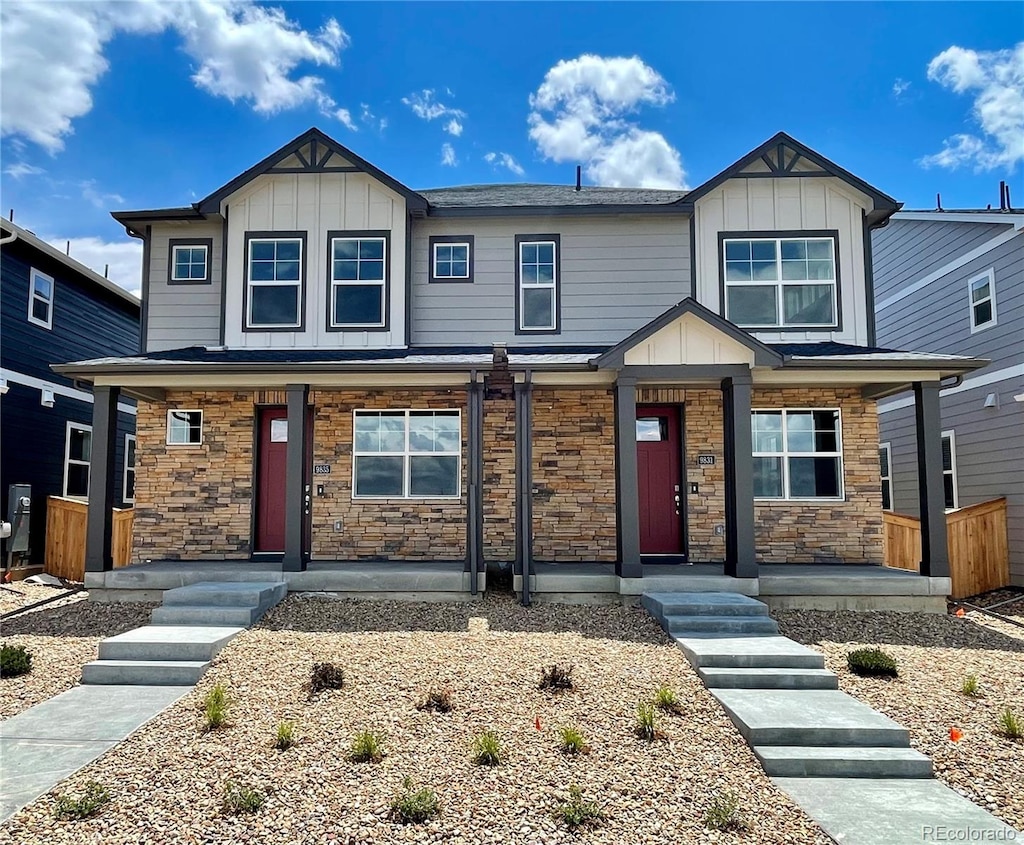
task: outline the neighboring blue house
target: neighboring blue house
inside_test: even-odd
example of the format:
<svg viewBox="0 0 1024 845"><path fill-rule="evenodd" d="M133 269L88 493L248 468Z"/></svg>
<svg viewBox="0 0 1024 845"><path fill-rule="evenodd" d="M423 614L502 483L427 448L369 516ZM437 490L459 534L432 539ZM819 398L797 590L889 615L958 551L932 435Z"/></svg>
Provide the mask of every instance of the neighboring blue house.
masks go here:
<svg viewBox="0 0 1024 845"><path fill-rule="evenodd" d="M90 387L53 373L49 365L89 357L120 356L138 352L140 340L140 299L10 221L0 219L0 378L0 490L2 513L7 515L9 484L31 484L31 549L27 560L35 566L44 563L47 496L64 496L86 500L89 492L89 470L92 441L92 395ZM134 493L135 403L125 398L119 406L115 463L120 481L114 502L119 506L132 505Z"/></svg>

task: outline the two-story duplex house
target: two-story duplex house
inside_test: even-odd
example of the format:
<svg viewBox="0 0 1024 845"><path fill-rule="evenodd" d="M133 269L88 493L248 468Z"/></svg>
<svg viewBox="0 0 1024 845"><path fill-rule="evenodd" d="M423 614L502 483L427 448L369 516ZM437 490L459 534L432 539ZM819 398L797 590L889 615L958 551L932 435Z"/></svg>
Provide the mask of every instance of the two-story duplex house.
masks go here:
<svg viewBox="0 0 1024 845"><path fill-rule="evenodd" d="M11 485L28 485L30 504L28 550L21 538L3 551L19 550L11 562L34 566L44 564L48 496L87 500L90 496L90 457L92 449L93 395L70 378L52 373L50 364L95 357L127 355L139 349L140 299L10 220L0 220L0 429L0 511L7 519ZM115 446L110 454L116 480L111 490L113 505L130 507L134 500L135 402L124 396L110 422Z"/></svg>
<svg viewBox="0 0 1024 845"><path fill-rule="evenodd" d="M946 388L940 393L945 508L952 509L1006 497L1011 581L1024 585L1024 210L991 209L902 211L894 215L889 225L873 234L877 333L882 344L934 351L943 350L990 359L991 365ZM884 507L916 515L918 508L912 399L895 397L879 403Z"/></svg>
<svg viewBox="0 0 1024 845"><path fill-rule="evenodd" d="M289 573L368 561L403 562L401 590L416 589L415 564L452 563L462 589L477 590L487 562L516 561L523 589L563 591L578 576L579 591L638 593L648 564L709 563L724 577L755 582L761 564L882 563L876 398L914 386L920 441L925 575L947 575L938 412L939 381L982 365L974 358L878 349L872 319L870 232L897 211L897 202L783 133L776 136L691 192L520 184L414 191L313 128L191 206L114 214L145 245L143 349L137 356L81 362L58 369L96 385L96 429L103 429L119 393L140 399L135 554L138 561L265 560ZM87 567L109 569L109 532L98 503L91 520Z"/></svg>

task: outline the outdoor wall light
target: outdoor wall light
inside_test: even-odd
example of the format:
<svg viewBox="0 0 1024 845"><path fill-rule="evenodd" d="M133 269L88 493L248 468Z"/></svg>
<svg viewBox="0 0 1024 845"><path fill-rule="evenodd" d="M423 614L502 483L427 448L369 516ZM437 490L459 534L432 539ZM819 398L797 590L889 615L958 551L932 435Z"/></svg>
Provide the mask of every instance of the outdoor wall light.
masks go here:
<svg viewBox="0 0 1024 845"><path fill-rule="evenodd" d="M8 392L9 388L8 383L6 378L0 377L0 395L4 395Z"/></svg>
<svg viewBox="0 0 1024 845"><path fill-rule="evenodd" d="M53 390L48 388L43 388L41 391L41 405L48 408L53 408L55 403L55 395Z"/></svg>

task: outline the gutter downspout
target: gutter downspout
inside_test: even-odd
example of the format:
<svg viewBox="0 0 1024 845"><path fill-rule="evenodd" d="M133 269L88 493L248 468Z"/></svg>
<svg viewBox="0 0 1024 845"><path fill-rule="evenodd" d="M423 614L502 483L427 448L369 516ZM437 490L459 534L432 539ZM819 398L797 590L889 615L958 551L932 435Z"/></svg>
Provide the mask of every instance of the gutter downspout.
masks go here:
<svg viewBox="0 0 1024 845"><path fill-rule="evenodd" d="M467 551L471 593L474 597L478 594L478 561L480 549L477 525L480 514L480 465L481 451L480 430L482 423L482 415L480 411L479 395L480 391L477 381L477 372L474 368L471 372L468 394L469 410L468 430L470 462L468 470L469 483L467 515L468 519L467 534Z"/></svg>
<svg viewBox="0 0 1024 845"><path fill-rule="evenodd" d="M0 238L0 245L5 245L14 242L18 238L18 234L16 231L12 231L11 234Z"/></svg>
<svg viewBox="0 0 1024 845"><path fill-rule="evenodd" d="M532 546L532 428L530 395L532 390L532 370L526 369L524 376L524 381L517 393L517 412L516 441L518 446L519 460L517 466L517 522L520 546L518 552L521 563L522 583L521 605L528 608L531 604L530 589Z"/></svg>

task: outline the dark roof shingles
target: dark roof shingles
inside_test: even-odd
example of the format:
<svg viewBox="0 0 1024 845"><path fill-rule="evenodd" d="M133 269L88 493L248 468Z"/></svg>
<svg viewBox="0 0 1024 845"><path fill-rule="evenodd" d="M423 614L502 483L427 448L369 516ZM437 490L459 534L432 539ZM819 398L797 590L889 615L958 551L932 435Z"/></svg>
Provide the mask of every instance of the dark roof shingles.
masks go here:
<svg viewBox="0 0 1024 845"><path fill-rule="evenodd" d="M673 190L630 188L612 188L585 186L578 191L571 185L515 184L494 184L490 185L474 185L424 190L417 191L433 206L441 208L450 207L542 207L624 205L669 205L683 198L687 191Z"/></svg>

